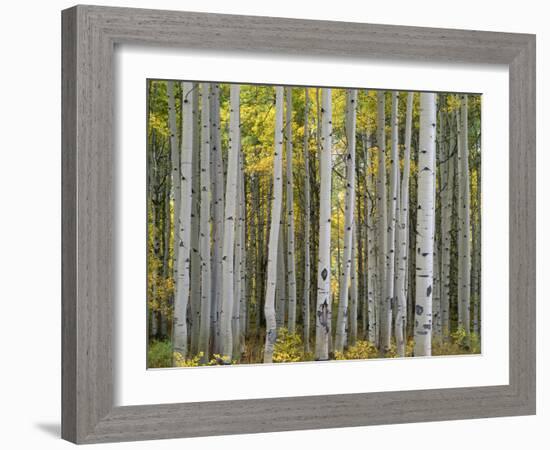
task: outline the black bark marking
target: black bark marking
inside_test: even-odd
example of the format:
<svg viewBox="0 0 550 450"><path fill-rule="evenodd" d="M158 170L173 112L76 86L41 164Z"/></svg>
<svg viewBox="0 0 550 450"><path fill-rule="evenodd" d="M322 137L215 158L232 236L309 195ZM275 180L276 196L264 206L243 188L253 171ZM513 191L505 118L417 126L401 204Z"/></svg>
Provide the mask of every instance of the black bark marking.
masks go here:
<svg viewBox="0 0 550 450"><path fill-rule="evenodd" d="M325 300L322 304L320 308L321 309L317 311L317 315L319 320L320 325L324 328L327 333L329 332L329 310L327 300Z"/></svg>
<svg viewBox="0 0 550 450"><path fill-rule="evenodd" d="M328 273L326 268L325 267L321 273L321 276L323 280L326 280Z"/></svg>
<svg viewBox="0 0 550 450"><path fill-rule="evenodd" d="M416 314L418 315L422 315L424 310L424 308L420 305L416 305L415 310Z"/></svg>
<svg viewBox="0 0 550 450"><path fill-rule="evenodd" d="M426 294L428 298L431 295L432 291L432 286L430 286L432 285L428 286Z"/></svg>

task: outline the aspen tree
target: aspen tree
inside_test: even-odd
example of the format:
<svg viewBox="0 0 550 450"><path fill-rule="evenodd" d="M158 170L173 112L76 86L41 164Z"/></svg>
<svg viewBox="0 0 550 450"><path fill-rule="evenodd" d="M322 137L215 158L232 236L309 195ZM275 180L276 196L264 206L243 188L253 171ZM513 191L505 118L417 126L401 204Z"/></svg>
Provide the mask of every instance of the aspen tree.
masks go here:
<svg viewBox="0 0 550 450"><path fill-rule="evenodd" d="M415 339L414 356L431 356L432 320L433 266L434 240L434 228L435 199L434 194L435 172L436 113L435 93L420 93L420 127L418 165L418 193L416 259L416 274Z"/></svg>
<svg viewBox="0 0 550 450"><path fill-rule="evenodd" d="M212 263L211 267L212 275L212 288L211 317L213 338L217 343L219 340L219 321L218 323L222 294L222 263L223 243L224 213L224 165L222 153L221 136L220 111L220 88L218 84L211 84L211 139L212 183ZM218 353L218 348L214 351Z"/></svg>
<svg viewBox="0 0 550 450"><path fill-rule="evenodd" d="M457 243L458 247L458 281L458 291L459 327L463 328L468 337L470 333L470 273L471 269L470 250L470 194L468 138L468 97L464 93L461 97L459 133L459 163L457 176L459 185L459 203L458 208L459 226Z"/></svg>
<svg viewBox="0 0 550 450"><path fill-rule="evenodd" d="M330 88L323 88L321 94L321 144L319 161L320 169L320 190L319 199L320 203L319 220L319 238L316 311L316 337L315 356L316 360L328 360L329 354L329 342L331 338L331 270L330 251L331 229L331 177L332 127L332 97Z"/></svg>
<svg viewBox="0 0 550 450"><path fill-rule="evenodd" d="M242 170L242 152L239 152L239 166L237 176L238 180L237 185L237 199L238 203L236 211L235 251L234 276L234 299L232 315L233 351L233 358L238 359L241 353L241 316L240 316L244 294L243 277L243 270L242 266L243 260L243 251L244 243L242 230L244 226L244 220L243 216L244 208L244 199L242 195L242 186L244 182Z"/></svg>
<svg viewBox="0 0 550 450"><path fill-rule="evenodd" d="M378 240L378 264L379 296L378 300L379 304L379 318L378 322L379 330L379 344L382 354L389 349L391 336L391 309L387 299L388 238L388 225L386 183L386 150L385 127L385 91L377 91L377 128L378 164L377 204L378 212L377 228Z"/></svg>
<svg viewBox="0 0 550 450"><path fill-rule="evenodd" d="M305 352L310 352L310 286L311 282L310 278L311 272L310 247L311 213L310 211L311 205L309 162L309 129L308 125L309 111L309 98L308 89L305 87L304 120L304 138L303 147L304 169L304 243L304 281L303 304L303 332L304 348Z"/></svg>
<svg viewBox="0 0 550 450"><path fill-rule="evenodd" d="M376 341L376 332L377 326L376 321L375 306L376 300L375 296L377 291L376 280L377 265L376 262L376 219L374 213L374 204L372 194L368 192L369 188L373 189L375 184L373 171L371 161L371 145L370 140L367 136L365 140L366 145L364 150L365 156L366 187L367 193L366 212L367 216L366 220L367 234L367 313L368 317L367 326L367 339L374 344Z"/></svg>
<svg viewBox="0 0 550 450"><path fill-rule="evenodd" d="M295 253L295 231L294 208L293 168L293 153L292 130L292 87L286 87L286 122L285 126L286 142L286 204L287 250L287 261L288 287L287 291L288 301L288 332L294 335L296 327L296 286Z"/></svg>
<svg viewBox="0 0 550 450"><path fill-rule="evenodd" d="M358 295L357 262L358 255L357 252L357 237L358 227L353 226L351 266L350 283L350 312L349 316L350 318L349 345L352 346L356 344L357 340L357 332L358 334L357 326L358 304Z"/></svg>
<svg viewBox="0 0 550 450"><path fill-rule="evenodd" d="M200 157L201 149L199 84L193 83L192 113L193 121L193 145L192 176L191 226L191 282L190 293L192 309L196 326L200 317L201 294L200 226ZM197 342L197 348L192 350L198 350L198 339Z"/></svg>
<svg viewBox="0 0 550 450"><path fill-rule="evenodd" d="M347 142L346 165L346 182L344 230L344 239L343 270L341 276L338 311L336 330L335 350L339 352L343 351L346 339L346 329L348 318L348 298L349 294L352 259L355 195L355 148L356 114L357 92L355 89L348 89L346 99L346 130Z"/></svg>
<svg viewBox="0 0 550 450"><path fill-rule="evenodd" d="M233 344L232 339L232 317L234 297L234 265L235 223L237 188L237 177L228 175L226 185L224 222L222 264L222 302L220 314L220 331L221 353L224 359L230 361L232 357ZM240 128L240 86L233 83L230 87L230 105L229 144L227 168L227 174L234 174L238 172L239 156Z"/></svg>
<svg viewBox="0 0 550 450"><path fill-rule="evenodd" d="M387 215L387 243L386 274L384 296L384 303L385 309L382 321L382 340L381 345L383 353L389 351L391 344L392 312L392 304L394 296L395 247L395 235L398 179L397 166L399 162L398 157L398 94L394 91L391 96L392 100L391 105L391 142L390 173L389 198Z"/></svg>
<svg viewBox="0 0 550 450"><path fill-rule="evenodd" d="M444 165L446 175L445 178L445 190L442 196L441 229L441 237L442 241L441 246L442 285L441 300L441 319L442 335L444 339L448 339L450 330L450 299L451 277L451 246L452 242L451 237L455 183L455 168L456 154L454 150L456 142L456 136L454 122L457 116L447 116L446 127L449 133L449 142L446 147L446 153L445 157L446 161Z"/></svg>
<svg viewBox="0 0 550 450"><path fill-rule="evenodd" d="M396 326L396 337L398 356L405 357L406 335L405 323L407 315L406 278L408 267L408 250L409 246L408 242L409 204L410 149L411 145L413 101L414 100L413 93L409 92L407 96L407 104L405 124L405 137L403 163L403 171L401 184L400 201L401 202L398 229L398 237L399 255L397 269L396 300L397 306L397 311L395 320Z"/></svg>
<svg viewBox="0 0 550 450"><path fill-rule="evenodd" d="M279 240L279 233L282 205L282 193L283 189L282 185L283 121L283 88L278 86L276 89L276 104L275 137L274 159L273 166L273 194L271 218L271 224L269 234L268 256L267 269L267 283L265 303L266 335L264 354L264 363L272 363L274 347L277 337L277 330L275 312L275 292L277 280L277 267Z"/></svg>
<svg viewBox="0 0 550 450"><path fill-rule="evenodd" d="M181 189L179 212L174 240L178 255L177 259L176 282L174 300L173 346L175 351L185 357L187 353L187 309L190 287L190 263L191 229L192 178L193 144L193 98L195 94L192 83L184 82L182 86L182 120L180 168L177 172L181 174L180 191Z"/></svg>
<svg viewBox="0 0 550 450"><path fill-rule="evenodd" d="M211 261L210 210L210 190L211 186L210 173L211 169L210 164L210 85L203 82L201 96L201 148L200 171L200 249L201 271L201 297L200 320L199 352L203 352L202 361L204 363L209 361L209 354L208 350L211 324L211 317L210 313L211 305Z"/></svg>

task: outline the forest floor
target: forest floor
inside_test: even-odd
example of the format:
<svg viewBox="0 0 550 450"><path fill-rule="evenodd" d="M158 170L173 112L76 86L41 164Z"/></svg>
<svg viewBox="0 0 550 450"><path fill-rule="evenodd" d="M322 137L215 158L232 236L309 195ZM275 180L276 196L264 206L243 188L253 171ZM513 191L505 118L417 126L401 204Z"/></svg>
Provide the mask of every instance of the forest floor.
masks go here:
<svg viewBox="0 0 550 450"><path fill-rule="evenodd" d="M201 363L202 353L186 359L180 355L172 353L172 348L170 340L153 340L149 343L148 354L148 368L189 367L208 365L252 364L263 364L263 354L265 338L265 330L260 330L259 334L253 333L245 339L243 351L238 360L226 361L219 355L213 354L207 364ZM273 363L282 363L316 361L313 351L307 351L299 334L291 334L285 329L281 327L275 347L273 358ZM472 333L468 339L464 330L458 329L447 339L435 338L432 343L432 356L446 356L481 353L481 345L479 336ZM374 343L364 340L358 340L352 345L348 345L343 352L330 352L330 360L360 360L382 358L397 358L398 354L395 342L392 341L390 350L384 353L379 350ZM413 357L414 340L411 336L407 343L405 357ZM313 338L308 346L310 350L314 349L315 342Z"/></svg>

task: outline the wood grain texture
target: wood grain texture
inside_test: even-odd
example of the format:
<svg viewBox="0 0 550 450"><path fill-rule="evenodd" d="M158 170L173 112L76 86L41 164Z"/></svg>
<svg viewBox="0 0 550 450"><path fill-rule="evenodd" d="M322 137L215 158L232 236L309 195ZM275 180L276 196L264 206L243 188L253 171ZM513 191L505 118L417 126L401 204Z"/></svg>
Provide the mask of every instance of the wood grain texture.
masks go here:
<svg viewBox="0 0 550 450"><path fill-rule="evenodd" d="M86 443L262 432L531 414L535 413L535 39L533 35L381 25L86 6L77 6L62 12L62 80L63 84L62 191L63 217L62 274L62 366L62 437L73 442ZM510 384L504 386L286 398L122 407L113 407L112 339L116 266L113 237L116 197L113 169L116 159L113 119L113 48L118 43L144 44L202 50L221 50L275 54L293 57L324 56L334 58L376 58L444 62L504 64L510 68Z"/></svg>

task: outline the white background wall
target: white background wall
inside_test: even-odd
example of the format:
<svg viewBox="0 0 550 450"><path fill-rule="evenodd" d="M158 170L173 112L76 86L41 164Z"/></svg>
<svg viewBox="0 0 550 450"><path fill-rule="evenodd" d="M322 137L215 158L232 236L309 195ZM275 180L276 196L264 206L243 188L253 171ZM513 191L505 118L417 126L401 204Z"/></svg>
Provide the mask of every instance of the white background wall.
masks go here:
<svg viewBox="0 0 550 450"><path fill-rule="evenodd" d="M3 448L39 448L43 450L69 448L69 444L59 439L60 403L60 77L60 10L74 4L65 0L35 1L3 1L0 18L0 132L0 296L2 311L0 315L0 410L2 427L0 442ZM543 179L545 133L543 127L548 121L549 90L544 85L549 81L548 66L550 31L543 2L534 0L486 2L468 0L452 3L428 0L380 2L341 0L333 2L282 0L266 2L248 0L130 1L97 1L109 5L350 21L533 33L537 33L538 223L539 260L538 271L538 416L522 417L295 432L120 444L117 448L172 448L213 449L223 445L227 448L252 449L312 447L331 449L346 446L437 449L492 448L500 449L543 448L548 445L550 394L543 379L549 359L549 333L543 330L543 320L548 320L544 301L542 253L550 251L542 231L550 225L545 215L543 195L550 190L550 183Z"/></svg>

